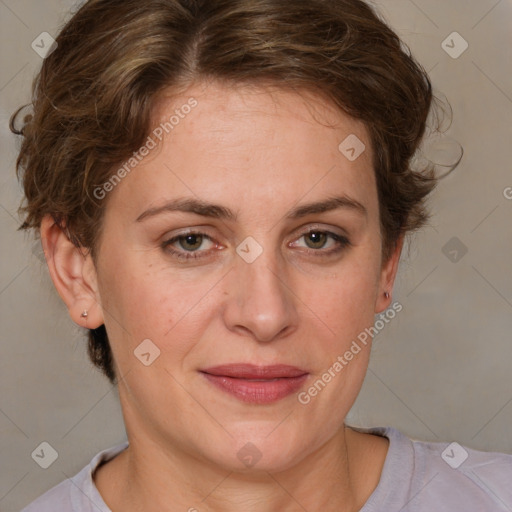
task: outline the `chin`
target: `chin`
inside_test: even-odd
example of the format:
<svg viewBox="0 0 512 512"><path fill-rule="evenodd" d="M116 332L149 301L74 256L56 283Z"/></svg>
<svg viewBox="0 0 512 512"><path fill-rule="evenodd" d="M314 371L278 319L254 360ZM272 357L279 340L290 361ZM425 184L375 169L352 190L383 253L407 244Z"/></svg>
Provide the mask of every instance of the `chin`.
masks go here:
<svg viewBox="0 0 512 512"><path fill-rule="evenodd" d="M304 438L304 432L295 434L284 428L278 433L280 420L275 422L269 422L262 426L261 424L250 428L239 428L235 435L222 447L221 443L217 445L216 453L212 453L211 460L230 471L243 474L276 473L288 470L297 464L315 448L315 444L309 439ZM233 432L227 428L230 433Z"/></svg>

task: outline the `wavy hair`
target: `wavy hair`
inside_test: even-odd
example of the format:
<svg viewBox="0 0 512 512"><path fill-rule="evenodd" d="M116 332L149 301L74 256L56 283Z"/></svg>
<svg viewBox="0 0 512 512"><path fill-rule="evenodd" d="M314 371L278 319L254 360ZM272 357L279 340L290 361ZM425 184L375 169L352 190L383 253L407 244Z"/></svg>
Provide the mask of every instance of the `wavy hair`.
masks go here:
<svg viewBox="0 0 512 512"><path fill-rule="evenodd" d="M39 228L43 217L50 213L76 246L89 249L94 259L107 200L99 202L91 192L110 178L113 169L140 148L151 129L151 111L159 93L172 87L177 91L199 80L220 80L234 87L243 84L268 84L286 89L314 92L347 114L363 122L370 134L374 157L373 165L378 189L383 257L387 259L400 236L423 225L429 219L424 200L437 184L432 168L412 170L411 159L419 147L434 101L430 79L392 29L363 0L135 0L91 0L85 3L63 28L56 40L58 46L45 60L32 88L32 113L24 116L21 109L11 118L11 129L23 137L16 170L23 183L25 199L19 213L25 218L19 229ZM117 379L105 325L89 332L89 354L93 363L114 383Z"/></svg>

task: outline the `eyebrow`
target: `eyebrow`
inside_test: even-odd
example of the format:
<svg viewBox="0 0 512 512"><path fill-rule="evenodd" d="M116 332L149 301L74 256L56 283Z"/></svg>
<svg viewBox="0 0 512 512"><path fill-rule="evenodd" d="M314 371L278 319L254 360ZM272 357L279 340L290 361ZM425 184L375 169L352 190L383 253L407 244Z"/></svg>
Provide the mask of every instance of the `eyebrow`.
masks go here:
<svg viewBox="0 0 512 512"><path fill-rule="evenodd" d="M182 212L193 213L202 216L212 218L228 220L236 220L238 215L228 208L219 205L196 199L188 198L180 198L169 201L162 205L157 207L152 207L146 210L137 217L136 222L140 222L146 219L163 213L174 212ZM322 213L342 208L351 210L367 217L368 213L366 207L360 202L345 195L328 198L329 199L310 203L299 206L291 210L285 217L289 219L298 219L308 215Z"/></svg>
<svg viewBox="0 0 512 512"><path fill-rule="evenodd" d="M185 212L192 213L206 217L221 219L236 220L236 215L229 209L222 206L206 202L201 200L189 198L180 198L169 201L161 206L149 208L136 218L136 222L140 222L148 218L167 212Z"/></svg>
<svg viewBox="0 0 512 512"><path fill-rule="evenodd" d="M367 217L368 216L368 212L365 206L360 202L345 195L334 197L321 201L306 204L295 208L287 216L288 219L296 219L304 217L311 214L321 213L343 208L351 210Z"/></svg>

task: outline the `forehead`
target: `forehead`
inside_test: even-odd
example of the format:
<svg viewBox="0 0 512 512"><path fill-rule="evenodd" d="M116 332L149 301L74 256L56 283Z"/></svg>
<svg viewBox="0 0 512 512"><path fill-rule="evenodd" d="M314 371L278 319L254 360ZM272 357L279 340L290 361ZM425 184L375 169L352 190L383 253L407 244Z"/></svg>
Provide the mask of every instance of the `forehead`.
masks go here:
<svg viewBox="0 0 512 512"><path fill-rule="evenodd" d="M339 192L369 203L375 202L376 194L372 160L372 150L367 131L363 123L348 116L321 98L310 93L300 94L280 89L265 87L235 87L214 83L193 85L181 94L163 93L155 103L153 109L152 131L149 136L156 144L116 189L113 195L137 208L178 196L188 196L225 203L236 210L257 200L266 207L277 200L284 206L298 203L302 197L313 199ZM368 210L372 209L376 205L368 204Z"/></svg>
<svg viewBox="0 0 512 512"><path fill-rule="evenodd" d="M350 117L325 99L309 91L294 92L288 89L258 84L237 85L223 84L219 82L202 82L177 95L170 92L161 94L153 104L153 126L163 125L173 118L176 124L166 138L169 143L180 141L180 135L189 137L192 133L196 139L206 144L212 140L216 143L229 139L234 143L237 139L245 144L237 145L242 151L245 147L261 145L266 152L272 148L274 143L283 143L292 141L296 144L306 141L311 141L302 147L303 152L316 149L312 143L324 140L324 146L331 145L331 149L337 150L340 142L339 137L344 134L352 134L369 143L367 131L363 122ZM196 99L198 106L190 115L181 116L179 121L174 114L178 113L187 106L191 98ZM366 151L363 160L370 156L370 144L366 144ZM258 131L253 130L257 122Z"/></svg>

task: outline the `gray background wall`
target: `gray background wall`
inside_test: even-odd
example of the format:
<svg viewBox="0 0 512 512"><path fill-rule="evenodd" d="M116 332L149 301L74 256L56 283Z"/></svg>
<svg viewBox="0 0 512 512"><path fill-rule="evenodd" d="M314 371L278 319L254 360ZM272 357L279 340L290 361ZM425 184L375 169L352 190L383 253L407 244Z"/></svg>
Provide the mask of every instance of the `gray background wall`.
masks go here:
<svg viewBox="0 0 512 512"><path fill-rule="evenodd" d="M414 438L447 442L454 440L474 448L512 453L512 256L512 177L512 72L511 32L512 6L510 0L381 0L375 3L430 74L437 91L446 95L453 108L454 119L447 135L461 143L466 151L460 167L441 182L430 203L435 213L430 226L417 235L404 255L394 296L405 308L377 337L365 385L347 421L355 426L392 425ZM1 347L0 368L0 511L16 511L49 488L82 468L96 452L124 439L124 429L115 391L86 361L84 333L71 322L52 285L32 239L19 231L16 211L21 195L14 173L16 143L6 124L14 108L28 100L31 80L42 60L30 45L43 30L55 36L73 4L71 0L0 0L1 37L0 54L0 227L1 232L0 289ZM46 471L35 463L30 454L44 440L58 451L58 459ZM470 46L456 59L442 48L442 42L456 30ZM448 38L449 52L460 52L462 40Z"/></svg>

